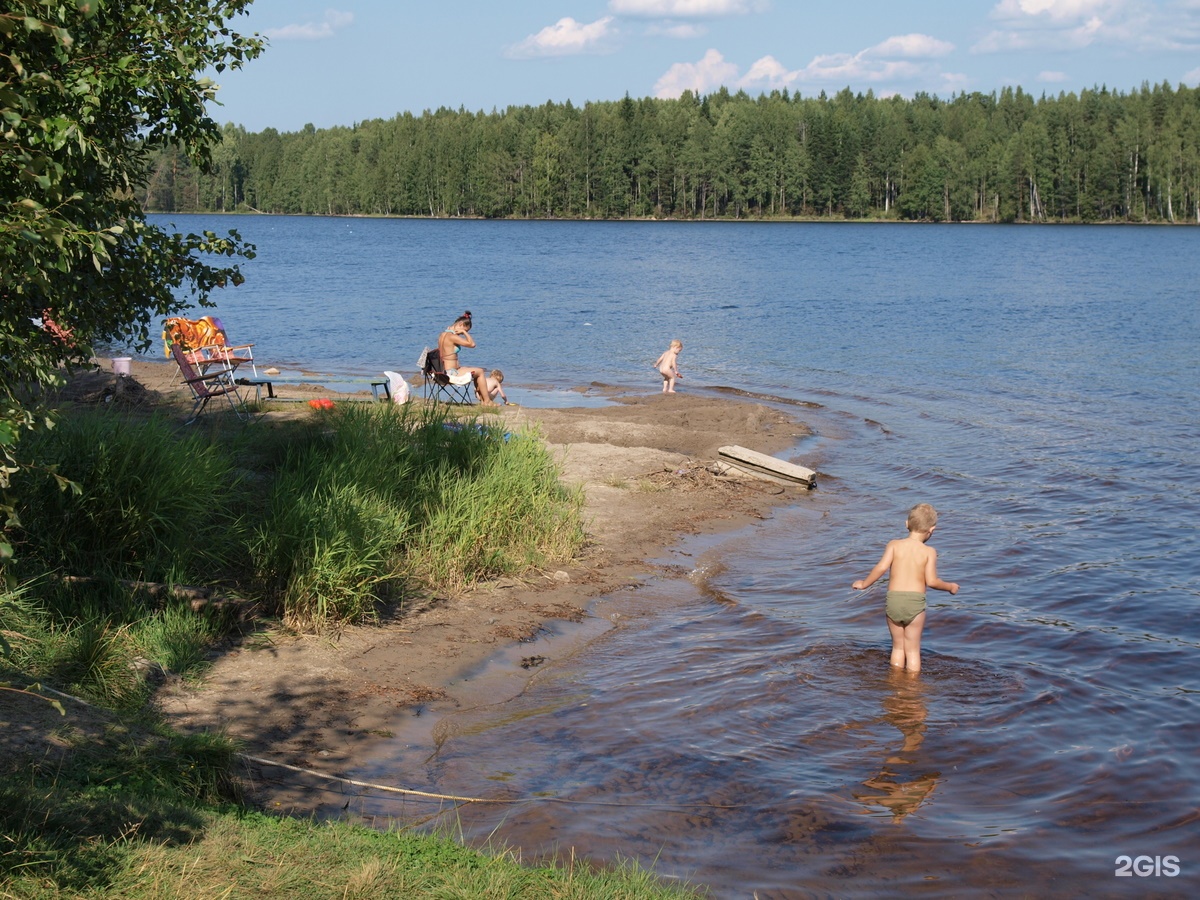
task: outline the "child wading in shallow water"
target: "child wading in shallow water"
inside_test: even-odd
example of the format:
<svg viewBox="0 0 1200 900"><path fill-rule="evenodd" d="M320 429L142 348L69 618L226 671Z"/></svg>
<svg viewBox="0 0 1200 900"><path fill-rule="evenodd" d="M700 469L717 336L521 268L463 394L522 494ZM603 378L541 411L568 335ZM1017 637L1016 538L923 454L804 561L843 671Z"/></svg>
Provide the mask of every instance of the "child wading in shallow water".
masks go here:
<svg viewBox="0 0 1200 900"><path fill-rule="evenodd" d="M888 542L880 560L866 578L853 582L852 587L860 590L868 587L890 570L886 604L887 623L892 640L891 665L912 672L920 671L920 641L926 617L926 590L930 588L946 591L953 595L959 590L959 584L940 580L936 570L937 551L926 544L936 527L938 513L930 504L922 503L910 509L906 522L908 537Z"/></svg>
<svg viewBox="0 0 1200 900"><path fill-rule="evenodd" d="M676 339L671 341L669 347L658 359L654 365L663 378L663 393L675 393L675 381L683 377L677 367L677 358L683 347L682 342Z"/></svg>

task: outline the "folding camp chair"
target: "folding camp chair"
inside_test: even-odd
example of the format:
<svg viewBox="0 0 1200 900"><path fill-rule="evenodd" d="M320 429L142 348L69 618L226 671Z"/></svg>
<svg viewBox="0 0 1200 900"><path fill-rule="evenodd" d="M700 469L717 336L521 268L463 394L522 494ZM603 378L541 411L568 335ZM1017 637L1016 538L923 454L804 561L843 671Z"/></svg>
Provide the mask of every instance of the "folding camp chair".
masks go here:
<svg viewBox="0 0 1200 900"><path fill-rule="evenodd" d="M424 397L428 400L444 399L446 402L472 404L471 396L472 378L468 375L452 378L446 375L438 349L424 348L418 363L424 378ZM465 377L465 381L460 380Z"/></svg>
<svg viewBox="0 0 1200 900"><path fill-rule="evenodd" d="M183 381L190 389L194 402L191 414L186 423L191 424L202 414L212 398L220 396L226 397L235 415L242 421L249 420L249 413L245 408L234 378L235 366L222 359L212 359L193 361L179 343L175 342L169 349L178 366Z"/></svg>

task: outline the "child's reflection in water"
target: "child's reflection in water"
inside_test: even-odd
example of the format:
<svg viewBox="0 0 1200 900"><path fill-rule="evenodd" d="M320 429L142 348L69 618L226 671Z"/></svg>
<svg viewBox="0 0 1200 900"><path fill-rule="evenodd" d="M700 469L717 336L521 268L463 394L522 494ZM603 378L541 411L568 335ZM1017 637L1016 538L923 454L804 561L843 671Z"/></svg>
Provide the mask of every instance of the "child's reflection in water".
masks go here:
<svg viewBox="0 0 1200 900"><path fill-rule="evenodd" d="M884 719L900 731L904 739L901 748L887 758L880 772L862 784L873 792L855 791L852 796L871 807L883 807L891 813L894 822L899 822L916 810L930 797L940 780L940 771L911 778L898 767L915 764L917 752L925 737L927 712L920 675L892 667L888 675L891 692L883 701Z"/></svg>

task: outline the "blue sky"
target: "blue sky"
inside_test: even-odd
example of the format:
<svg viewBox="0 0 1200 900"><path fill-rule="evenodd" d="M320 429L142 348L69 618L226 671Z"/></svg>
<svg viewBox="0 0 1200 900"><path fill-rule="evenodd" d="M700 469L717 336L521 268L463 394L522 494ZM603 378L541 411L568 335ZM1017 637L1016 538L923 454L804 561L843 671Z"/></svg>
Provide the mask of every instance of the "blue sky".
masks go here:
<svg viewBox="0 0 1200 900"><path fill-rule="evenodd" d="M476 111L571 100L574 104L631 97L677 97L685 88L707 94L722 86L754 94L784 87L808 97L843 89L907 96L923 91L945 98L962 91L990 92L1017 85L1038 96L1104 85L1126 93L1144 82L1200 85L1200 0L684 0L255 0L249 16L233 20L238 31L263 33L271 42L266 52L240 72L215 76L221 87L213 118L258 131L268 127L294 132L309 122L320 128L446 107Z"/></svg>

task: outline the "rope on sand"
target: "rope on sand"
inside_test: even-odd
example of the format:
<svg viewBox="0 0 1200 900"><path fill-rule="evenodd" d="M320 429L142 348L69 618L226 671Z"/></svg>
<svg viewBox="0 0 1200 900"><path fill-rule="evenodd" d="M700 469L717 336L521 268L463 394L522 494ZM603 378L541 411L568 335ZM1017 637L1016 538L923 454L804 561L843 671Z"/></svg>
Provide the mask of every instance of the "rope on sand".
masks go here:
<svg viewBox="0 0 1200 900"><path fill-rule="evenodd" d="M387 792L432 799L446 800L458 802L473 802L512 803L521 801L515 800L490 800L482 798L435 793L367 782L332 775L248 754L237 754L243 759L263 765L285 769L294 772L330 780L349 785Z"/></svg>
<svg viewBox="0 0 1200 900"><path fill-rule="evenodd" d="M483 798L430 792L350 779L337 776L247 754L237 754L243 759L263 765L281 768L294 772L353 786L395 794L464 803L513 804L537 802L618 807L624 808L705 809L728 810L737 809L738 805L726 805L710 803L638 804L613 801L585 800L556 797L499 798Z"/></svg>

